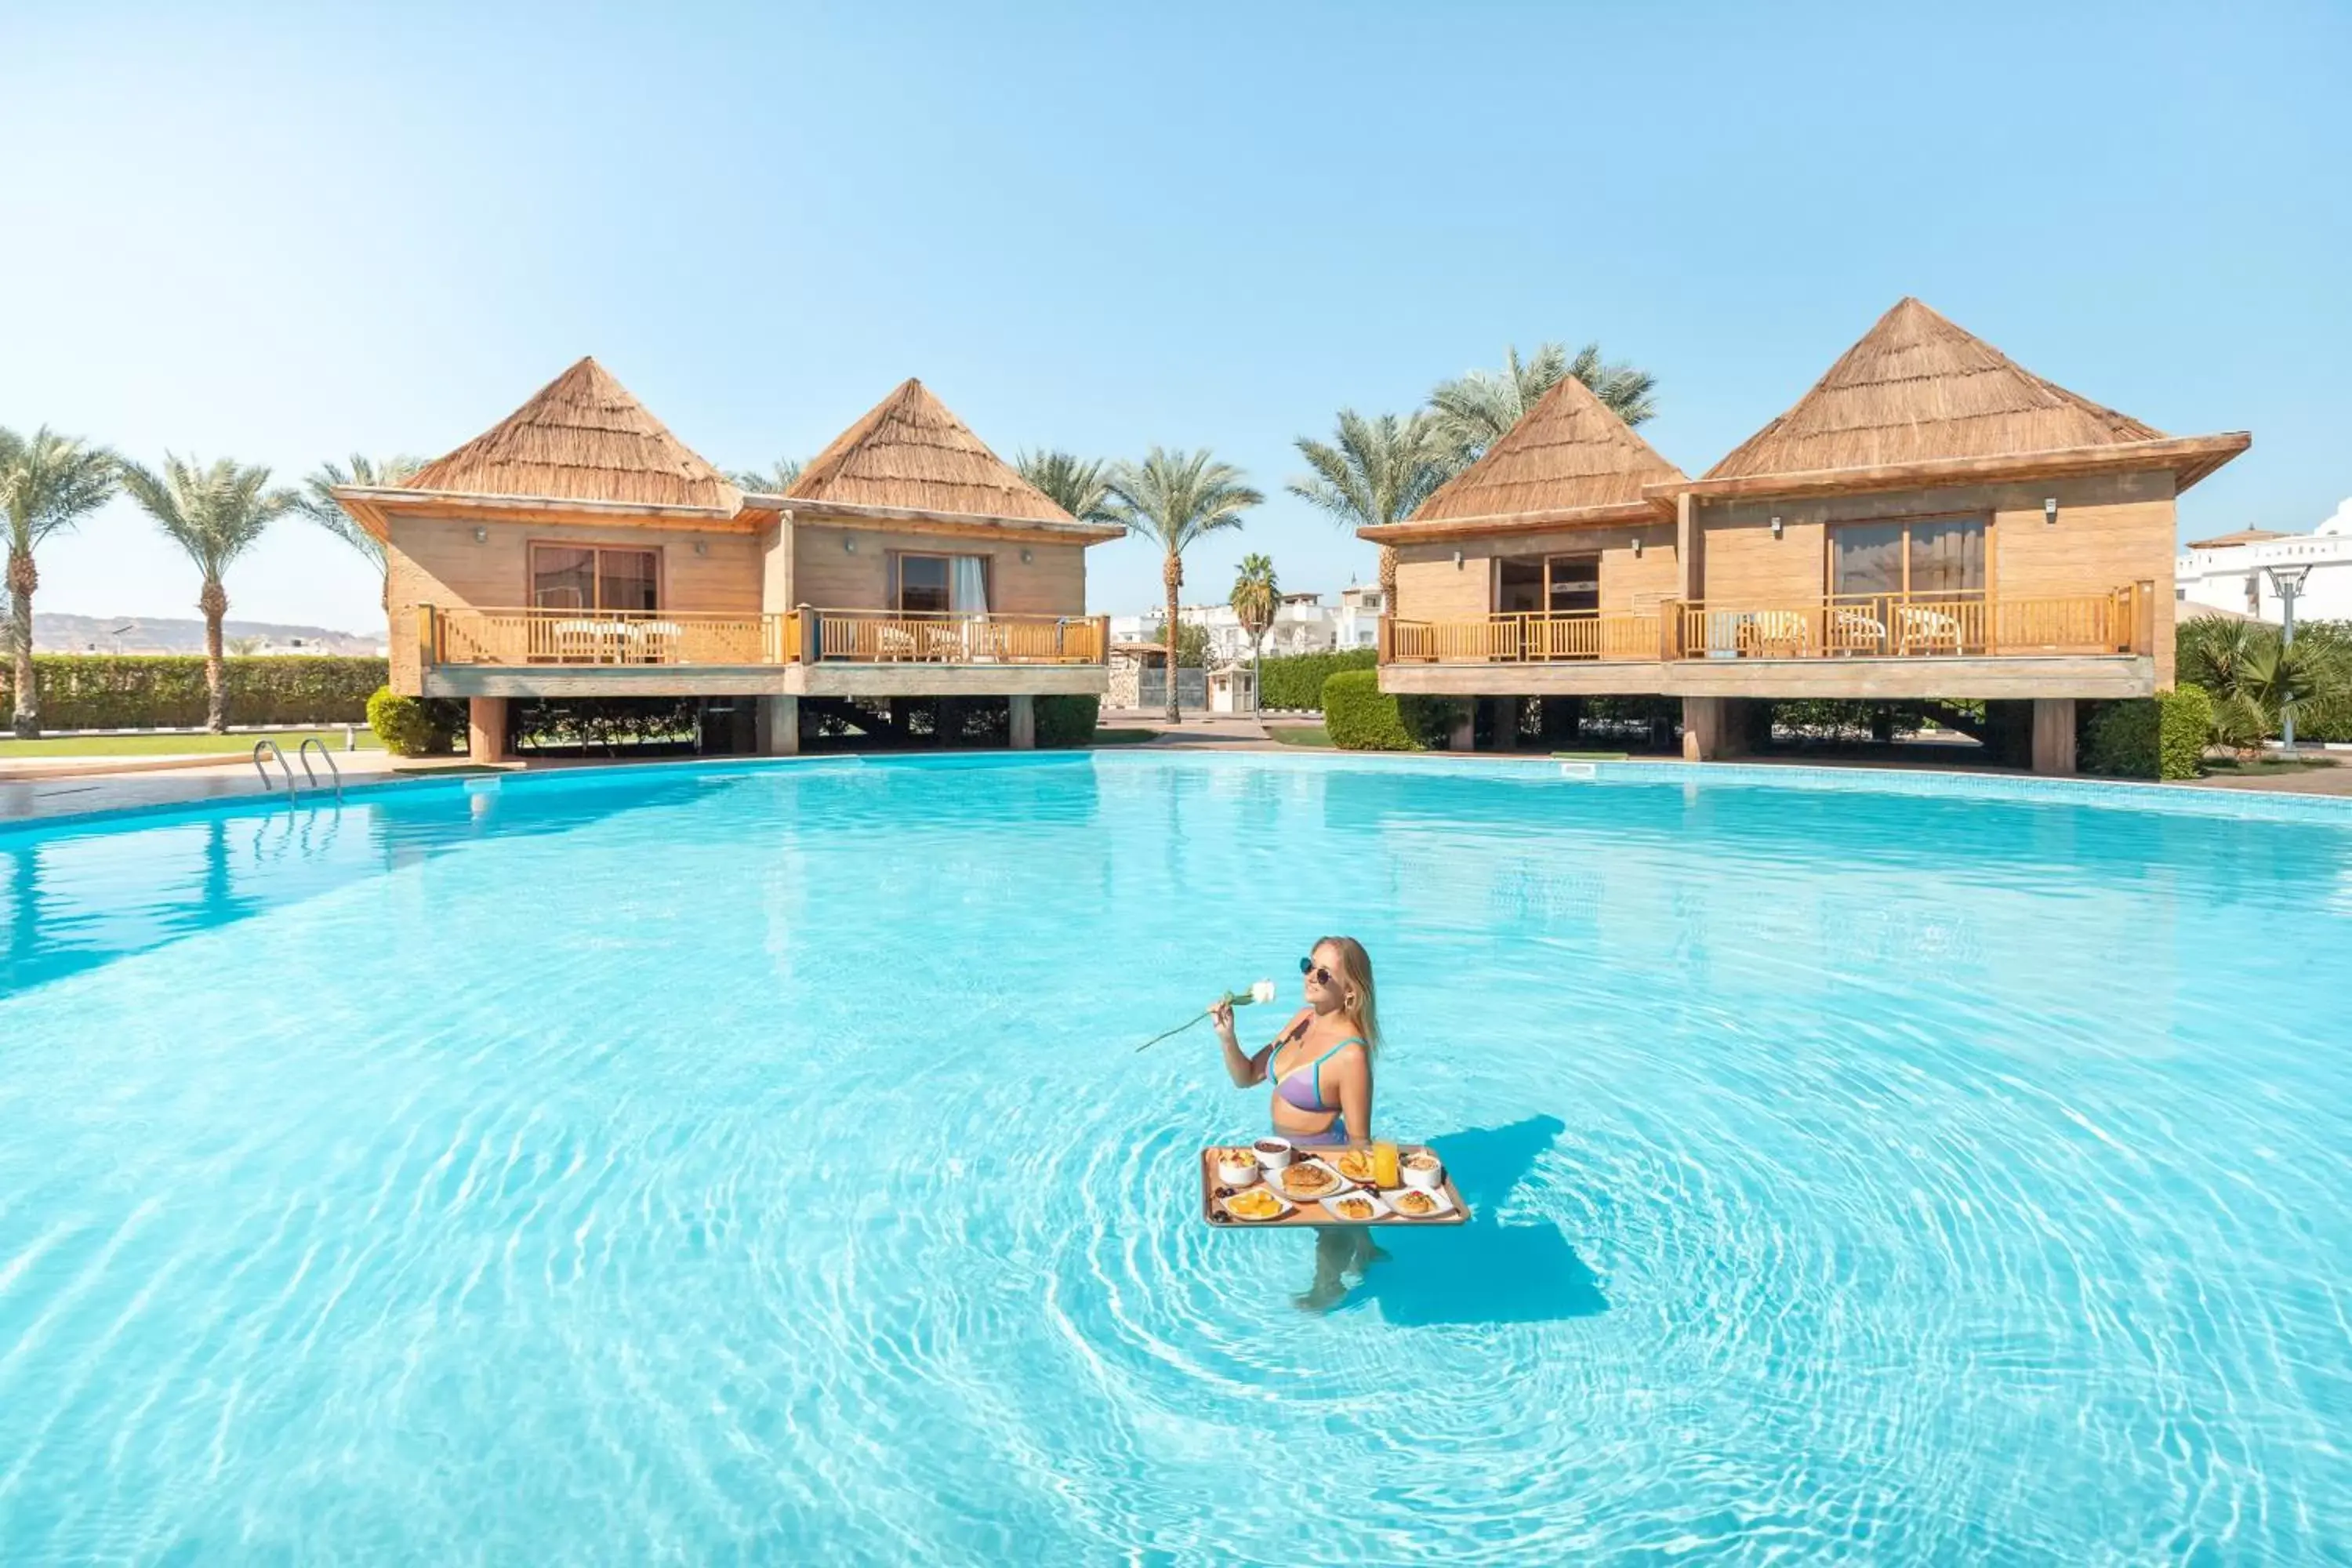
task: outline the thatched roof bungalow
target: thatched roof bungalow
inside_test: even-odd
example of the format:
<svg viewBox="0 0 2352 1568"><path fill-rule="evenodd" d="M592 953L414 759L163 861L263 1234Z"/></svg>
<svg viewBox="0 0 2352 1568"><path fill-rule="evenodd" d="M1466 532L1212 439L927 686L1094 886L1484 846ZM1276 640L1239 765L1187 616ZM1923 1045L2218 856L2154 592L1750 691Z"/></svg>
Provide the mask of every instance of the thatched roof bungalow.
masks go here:
<svg viewBox="0 0 2352 1568"><path fill-rule="evenodd" d="M780 751L796 745L798 698L977 697L1011 700L1014 743L1025 742L1029 700L1039 694L1101 692L1106 626L1085 616L1084 548L1123 531L1076 521L1002 461L918 381L908 380L825 448L785 494L747 494L677 437L593 358L583 358L501 421L398 485L342 487L336 498L385 547L394 687L405 692L473 699L478 752L502 752L505 701L520 697L761 698L761 745Z"/></svg>

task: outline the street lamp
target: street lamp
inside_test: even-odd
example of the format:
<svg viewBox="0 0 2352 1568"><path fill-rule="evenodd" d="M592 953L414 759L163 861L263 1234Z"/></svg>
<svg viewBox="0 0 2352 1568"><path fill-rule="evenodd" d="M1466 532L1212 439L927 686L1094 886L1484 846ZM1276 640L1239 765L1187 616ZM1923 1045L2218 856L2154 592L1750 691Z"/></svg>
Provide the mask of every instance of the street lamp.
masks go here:
<svg viewBox="0 0 2352 1568"><path fill-rule="evenodd" d="M2283 650L2292 647L2294 633L2294 606L2310 566L2273 566L2265 568L2283 609ZM2295 756L2294 702L2282 700L2283 755Z"/></svg>

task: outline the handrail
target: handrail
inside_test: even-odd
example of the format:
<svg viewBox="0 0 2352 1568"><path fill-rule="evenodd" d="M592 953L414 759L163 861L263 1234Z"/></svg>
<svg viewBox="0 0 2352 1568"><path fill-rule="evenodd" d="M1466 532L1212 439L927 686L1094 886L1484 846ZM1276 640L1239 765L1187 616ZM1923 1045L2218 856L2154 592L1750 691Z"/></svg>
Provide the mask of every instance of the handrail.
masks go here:
<svg viewBox="0 0 2352 1568"><path fill-rule="evenodd" d="M341 800L342 793L339 766L325 743L316 734L305 737L298 747L298 758L302 761L306 778L313 789L317 787L315 774L308 759L310 749L315 746L329 767L333 793L338 801Z"/></svg>
<svg viewBox="0 0 2352 1568"><path fill-rule="evenodd" d="M920 612L803 607L753 615L680 611L614 612L566 609L478 607L436 610L419 619L422 662L463 665L777 665L808 661L1100 664L1108 657L1108 617L1034 613Z"/></svg>
<svg viewBox="0 0 2352 1568"><path fill-rule="evenodd" d="M251 755L251 761L265 787L265 793L274 793L275 786L270 780L262 761L265 751L276 759L285 778L287 791L289 801L297 797L298 792L291 770L283 755L282 751L273 740L265 737L256 742Z"/></svg>
<svg viewBox="0 0 2352 1568"><path fill-rule="evenodd" d="M1386 618L1381 625L1381 657L1383 663L1540 663L1562 661L1649 662L1690 658L1806 658L1833 657L1991 657L2038 654L2146 654L2152 650L2152 586L2141 583L2098 594L1998 597L1978 591L1825 595L1805 602L1761 600L1666 601L1651 614L1497 612L1480 617L1423 621Z"/></svg>

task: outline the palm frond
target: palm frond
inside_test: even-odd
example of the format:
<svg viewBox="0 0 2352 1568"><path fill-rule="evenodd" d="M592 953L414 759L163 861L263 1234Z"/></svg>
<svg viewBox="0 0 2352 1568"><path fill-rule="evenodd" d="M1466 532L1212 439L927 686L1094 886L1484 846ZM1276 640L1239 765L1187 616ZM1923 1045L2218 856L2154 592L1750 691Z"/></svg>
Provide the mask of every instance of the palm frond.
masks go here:
<svg viewBox="0 0 2352 1568"><path fill-rule="evenodd" d="M1211 532L1241 526L1241 513L1265 500L1262 493L1247 485L1243 471L1215 459L1208 449L1172 453L1155 445L1140 463L1121 460L1112 465L1105 477L1109 494L1103 507L1108 518L1160 544L1171 560L1179 560L1187 549Z"/></svg>
<svg viewBox="0 0 2352 1568"><path fill-rule="evenodd" d="M71 529L83 517L103 506L117 491L116 459L113 453L76 437L62 436L44 426L26 437L0 428L0 515L5 515L10 553L29 556L50 536Z"/></svg>
<svg viewBox="0 0 2352 1568"><path fill-rule="evenodd" d="M779 457L764 470L751 469L731 471L726 476L738 489L746 492L767 494L781 494L788 490L798 479L804 467L801 460Z"/></svg>
<svg viewBox="0 0 2352 1568"><path fill-rule="evenodd" d="M207 466L167 453L160 472L124 459L118 464L121 488L197 565L207 584L218 583L227 566L257 542L272 521L297 508L300 498L293 489L268 488L271 471L265 466L241 466L224 458Z"/></svg>
<svg viewBox="0 0 2352 1568"><path fill-rule="evenodd" d="M1571 356L1561 342L1543 342L1524 361L1514 345L1508 348L1500 372L1479 369L1438 384L1430 395L1430 409L1456 454L1458 466L1466 466L1517 423L1556 384L1571 375L1593 391L1597 398L1632 426L1654 416L1655 376L1628 363L1604 360L1599 342L1589 342Z"/></svg>
<svg viewBox="0 0 2352 1568"><path fill-rule="evenodd" d="M1454 472L1451 439L1441 418L1424 411L1403 417L1388 414L1368 419L1352 410L1341 410L1332 443L1302 437L1295 444L1313 473L1289 481L1287 489L1348 526L1380 525L1405 519Z"/></svg>
<svg viewBox="0 0 2352 1568"><path fill-rule="evenodd" d="M385 566L383 544L357 522L331 494L333 489L343 486L373 487L400 485L425 465L421 459L402 454L377 462L356 452L349 457L348 467L326 461L304 479L293 510L367 557L381 574Z"/></svg>
<svg viewBox="0 0 2352 1568"><path fill-rule="evenodd" d="M1024 449L1016 453L1014 466L1024 479L1081 522L1105 523L1118 521L1109 512L1110 489L1106 462L1081 458L1073 453L1058 449L1033 452Z"/></svg>

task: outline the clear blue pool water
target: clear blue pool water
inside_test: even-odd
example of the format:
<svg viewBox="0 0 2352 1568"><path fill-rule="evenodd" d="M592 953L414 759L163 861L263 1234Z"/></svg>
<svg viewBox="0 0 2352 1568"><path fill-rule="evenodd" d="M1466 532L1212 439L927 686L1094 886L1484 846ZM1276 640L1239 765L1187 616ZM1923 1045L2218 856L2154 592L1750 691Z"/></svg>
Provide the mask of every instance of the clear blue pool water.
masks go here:
<svg viewBox="0 0 2352 1568"><path fill-rule="evenodd" d="M207 1562L1607 1561L2311 1563L2352 1554L2351 826L1954 796L1562 780L1555 768L1358 767L1315 759L1110 755L646 772L382 794L333 811L206 813L0 837L0 1562ZM1204 1031L1131 1052L1226 984L1276 974L1325 931L1358 933L1374 952L1391 1048L1379 1075L1380 1129L1439 1142L1479 1214L1465 1230L1408 1233L1339 1311L1302 1314L1308 1238L1211 1231L1193 1216L1192 1149L1263 1125L1264 1094L1231 1089Z"/></svg>

